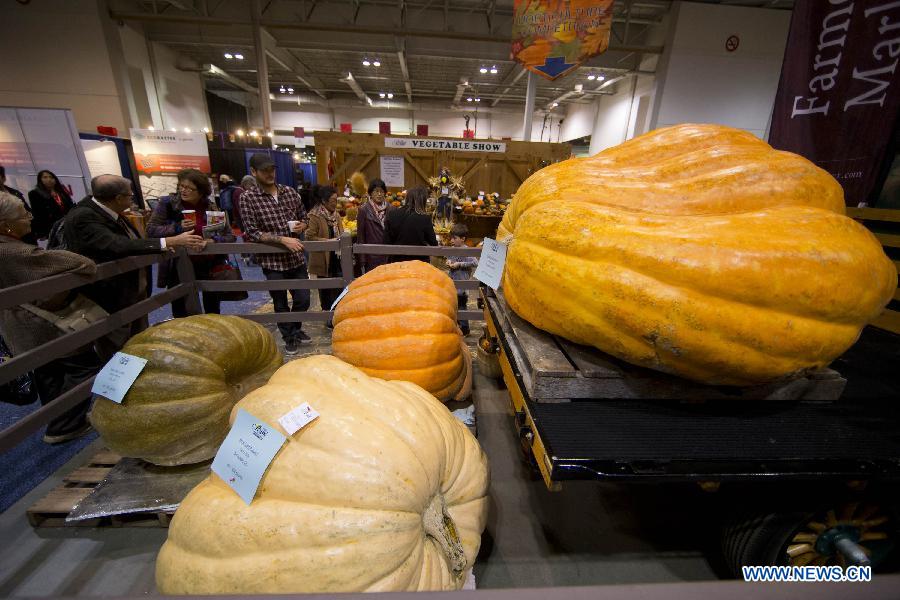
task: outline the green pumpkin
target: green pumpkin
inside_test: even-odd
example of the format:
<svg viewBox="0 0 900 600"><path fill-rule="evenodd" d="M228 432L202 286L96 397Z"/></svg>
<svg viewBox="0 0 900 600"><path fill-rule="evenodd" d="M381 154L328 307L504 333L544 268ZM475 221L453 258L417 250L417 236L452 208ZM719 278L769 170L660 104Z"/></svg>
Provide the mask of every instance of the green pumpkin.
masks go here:
<svg viewBox="0 0 900 600"><path fill-rule="evenodd" d="M89 419L110 449L124 456L140 458L155 464L166 466L196 463L212 458L228 432L230 411L236 402L249 392L267 383L270 377L283 363L283 358L268 330L254 322L237 316L197 315L165 322L131 338L121 352L148 359L147 364L120 404L98 395Z"/></svg>

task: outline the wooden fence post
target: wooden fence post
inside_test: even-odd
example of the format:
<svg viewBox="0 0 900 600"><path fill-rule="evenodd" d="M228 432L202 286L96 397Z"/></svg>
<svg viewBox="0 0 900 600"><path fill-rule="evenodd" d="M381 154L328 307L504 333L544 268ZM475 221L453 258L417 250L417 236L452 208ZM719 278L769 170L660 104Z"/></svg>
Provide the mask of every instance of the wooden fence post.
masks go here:
<svg viewBox="0 0 900 600"><path fill-rule="evenodd" d="M349 232L344 232L340 238L340 256L342 275L345 287L349 285L354 278L352 236Z"/></svg>
<svg viewBox="0 0 900 600"><path fill-rule="evenodd" d="M177 249L177 256L175 260L180 283L189 286L190 290L184 298L185 307L188 315L194 315L203 313L199 298L198 289L193 265L187 252L182 248Z"/></svg>

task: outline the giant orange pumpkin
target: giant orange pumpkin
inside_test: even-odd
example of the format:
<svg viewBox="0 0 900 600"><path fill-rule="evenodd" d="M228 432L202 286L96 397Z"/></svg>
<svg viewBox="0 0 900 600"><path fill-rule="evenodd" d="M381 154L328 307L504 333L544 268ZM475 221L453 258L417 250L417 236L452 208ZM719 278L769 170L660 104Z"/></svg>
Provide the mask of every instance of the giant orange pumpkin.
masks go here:
<svg viewBox="0 0 900 600"><path fill-rule="evenodd" d="M749 385L787 378L827 365L855 342L862 327L881 312L897 287L897 272L872 233L845 216L842 188L829 174L796 154L777 151L746 132L716 125L682 125L652 132L590 158L574 159L543 168L521 185L498 233L511 239L503 281L505 296L515 312L540 328L579 343L591 345L629 362L711 384Z"/></svg>
<svg viewBox="0 0 900 600"><path fill-rule="evenodd" d="M457 296L454 284L446 274L425 262L414 260L380 266L351 283L348 292L335 310L332 349L334 355L376 377L389 380L403 380L415 383L443 401L467 397L471 390L471 358L457 325Z"/></svg>

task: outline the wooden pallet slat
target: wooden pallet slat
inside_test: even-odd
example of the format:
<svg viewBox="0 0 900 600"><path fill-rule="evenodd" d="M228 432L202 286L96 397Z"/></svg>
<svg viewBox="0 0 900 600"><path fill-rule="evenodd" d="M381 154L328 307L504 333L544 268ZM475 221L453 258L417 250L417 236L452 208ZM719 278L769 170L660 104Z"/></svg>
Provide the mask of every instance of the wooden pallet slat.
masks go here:
<svg viewBox="0 0 900 600"><path fill-rule="evenodd" d="M32 527L100 527L104 526L121 527L168 527L173 513L166 511L157 511L116 515L108 517L70 521L65 520L76 506L92 493L122 458L119 454L104 448L93 455L85 465L74 470L63 478L63 482L27 509L26 516Z"/></svg>

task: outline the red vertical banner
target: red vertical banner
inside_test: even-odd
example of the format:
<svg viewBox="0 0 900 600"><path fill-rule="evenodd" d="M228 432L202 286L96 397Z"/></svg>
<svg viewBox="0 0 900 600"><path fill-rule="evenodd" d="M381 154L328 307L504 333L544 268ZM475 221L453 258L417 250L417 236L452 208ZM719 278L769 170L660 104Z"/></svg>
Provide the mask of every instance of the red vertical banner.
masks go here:
<svg viewBox="0 0 900 600"><path fill-rule="evenodd" d="M426 124L418 124L417 127L417 135L420 136L428 136L429 126Z"/></svg>
<svg viewBox="0 0 900 600"><path fill-rule="evenodd" d="M343 133L352 133L352 124L350 123L341 123L340 126L340 132Z"/></svg>
<svg viewBox="0 0 900 600"><path fill-rule="evenodd" d="M584 61L607 50L612 20L613 0L515 0L513 17L511 58L521 63L523 67L551 80L566 74Z"/></svg>
<svg viewBox="0 0 900 600"><path fill-rule="evenodd" d="M380 121L379 124L379 133L389 135L391 134L391 123L388 121Z"/></svg>
<svg viewBox="0 0 900 600"><path fill-rule="evenodd" d="M900 59L900 2L889 0L854 1L850 0L796 0L772 120L769 142L773 147L803 155L833 175L843 185L846 203L853 206L868 199L878 180L880 168L900 111Z"/></svg>

